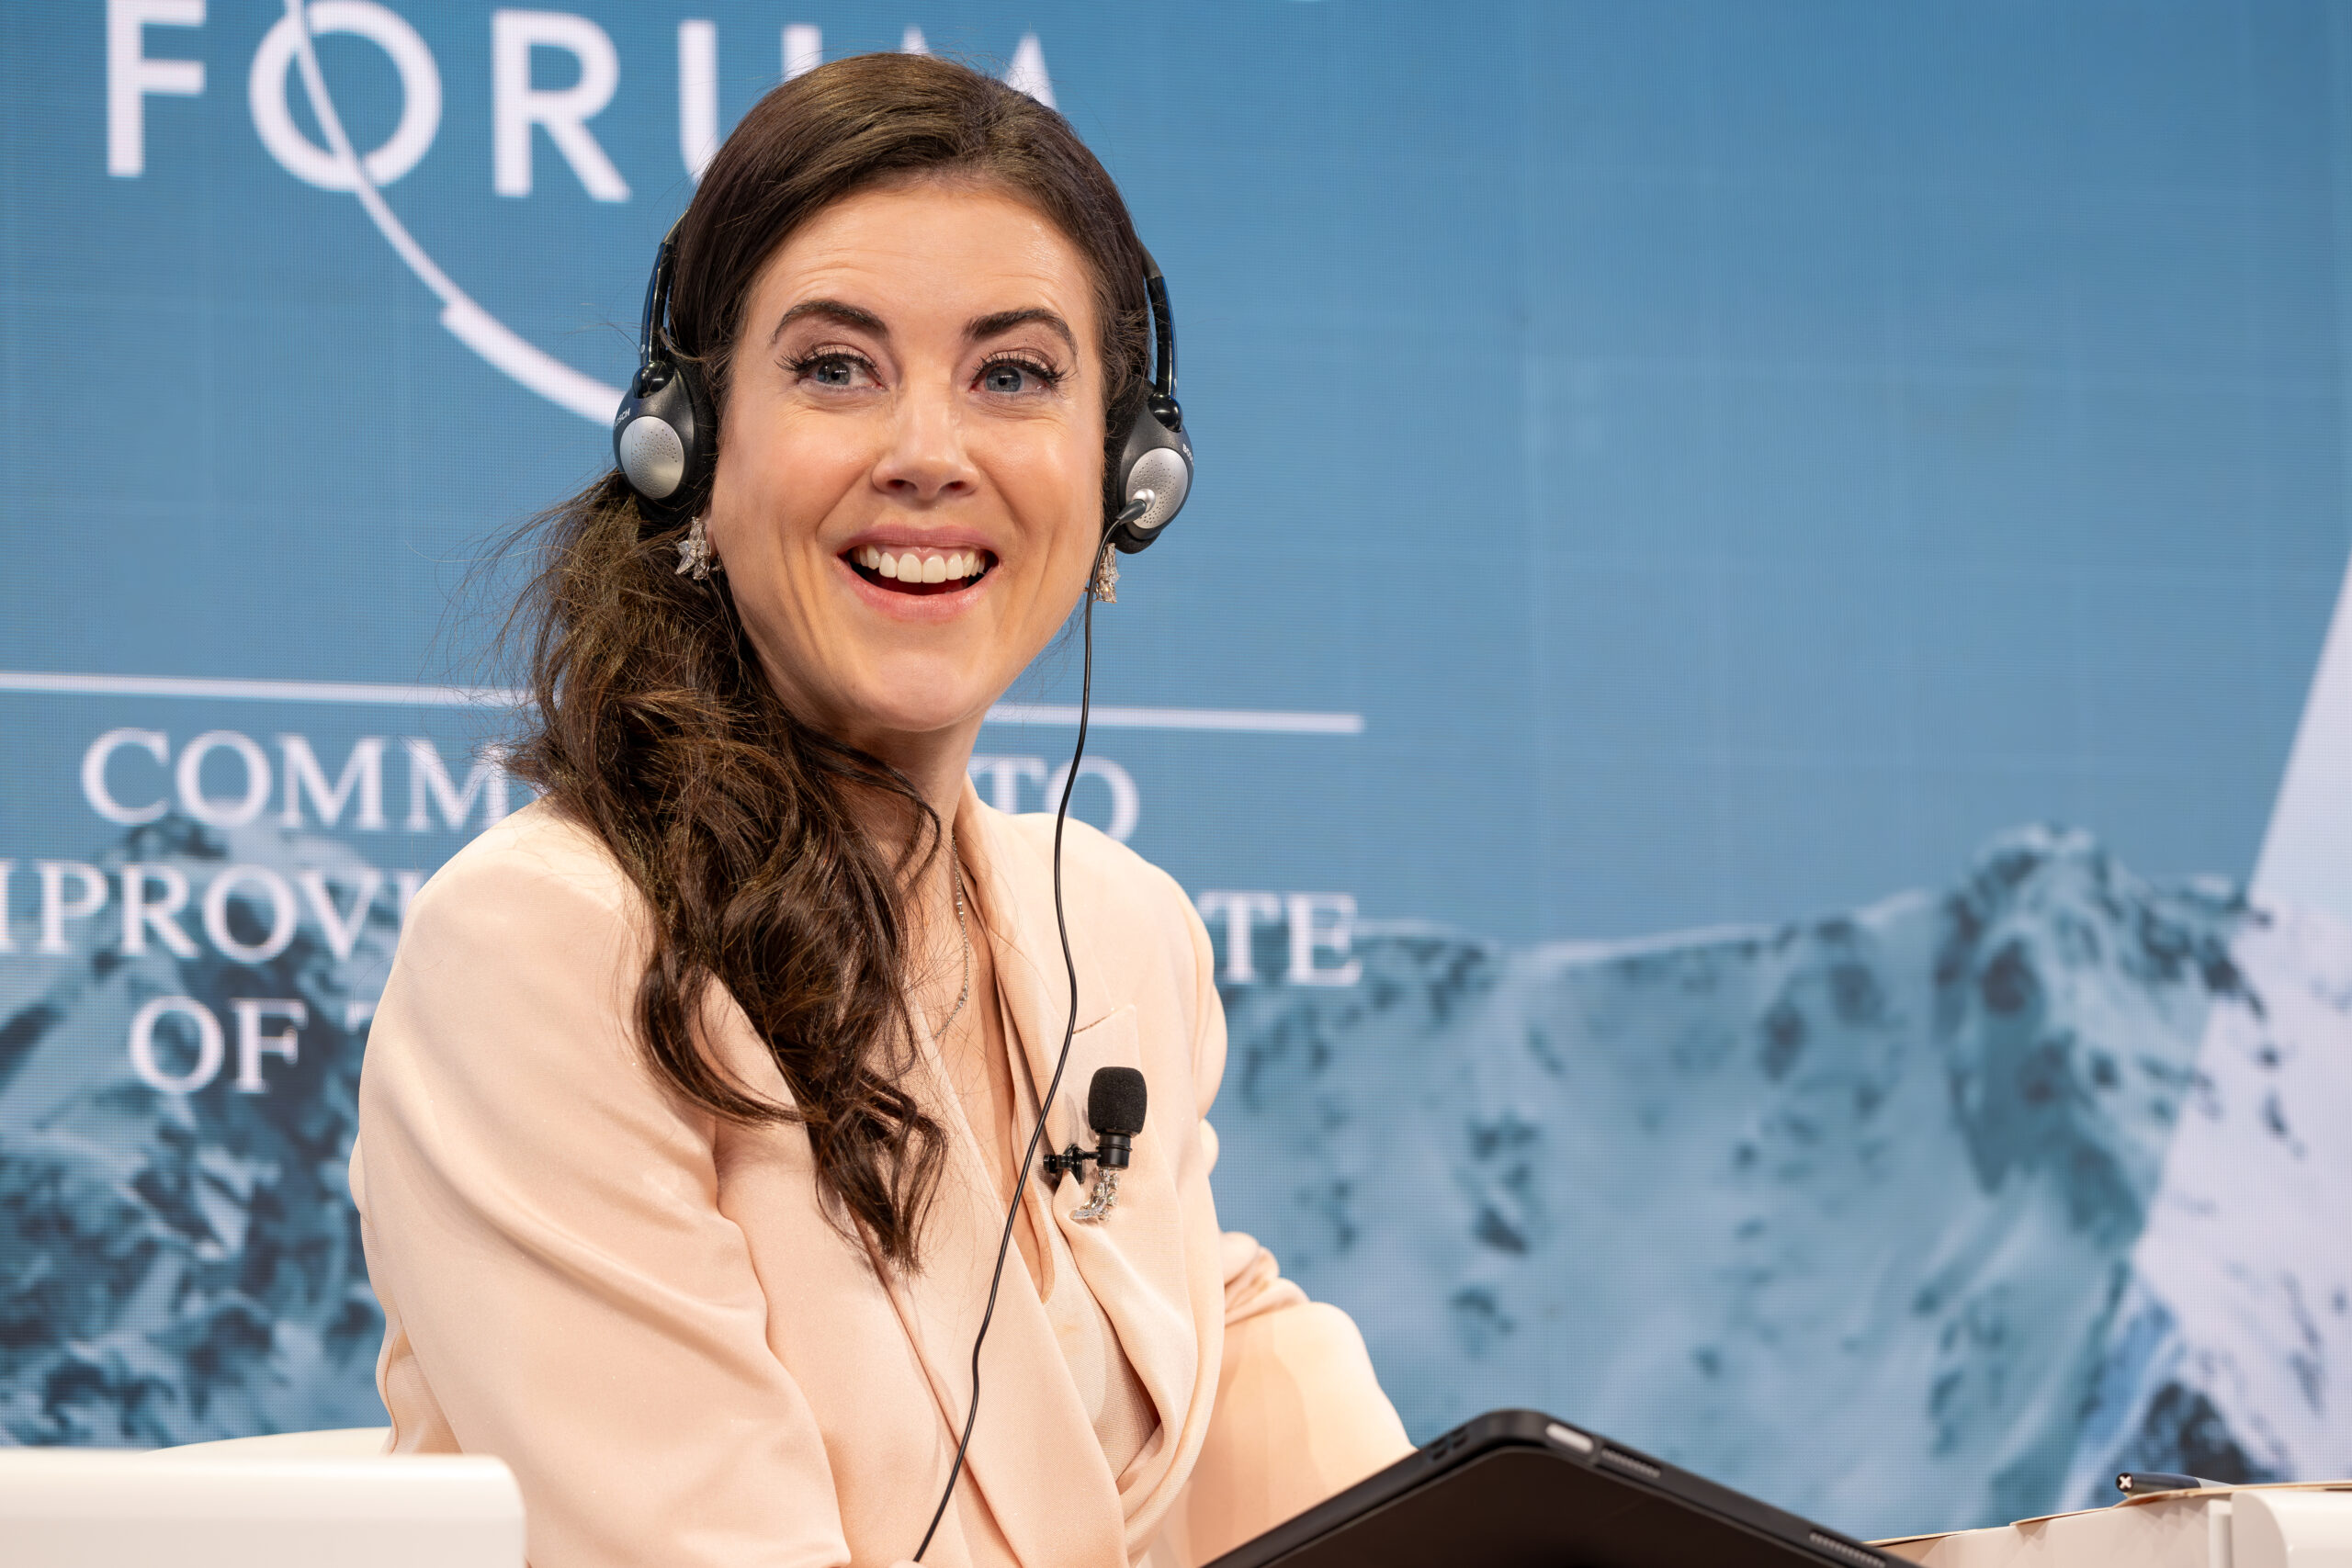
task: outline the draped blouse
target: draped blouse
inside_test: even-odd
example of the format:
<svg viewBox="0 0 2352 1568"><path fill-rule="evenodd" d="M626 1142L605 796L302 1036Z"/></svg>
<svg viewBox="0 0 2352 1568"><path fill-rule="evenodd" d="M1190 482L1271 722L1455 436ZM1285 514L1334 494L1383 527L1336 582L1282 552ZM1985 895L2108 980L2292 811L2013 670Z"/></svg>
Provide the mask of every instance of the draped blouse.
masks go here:
<svg viewBox="0 0 2352 1568"><path fill-rule="evenodd" d="M595 836L541 801L483 831L414 897L368 1046L350 1179L386 1335L378 1371L397 1450L495 1453L517 1475L534 1568L880 1568L907 1562L936 1506L969 1404L971 1351L1004 1218L1003 1200L928 1039L907 1088L953 1135L917 1269L885 1269L825 1211L803 1128L729 1123L682 1100L648 1066L632 1018L648 942L642 900ZM966 1470L925 1562L934 1568L1170 1568L1205 1561L1410 1451L1351 1322L1298 1291L1250 1236L1220 1231L1208 1181L1217 1141L1204 1116L1223 1072L1226 1041L1208 936L1181 889L1123 846L1072 821L1063 867L1080 1004L1067 1076L1047 1120L1046 1146L1086 1141L1082 1088L1103 1065L1142 1070L1151 1103L1115 1208L1101 1224L1071 1221L1078 1183L1024 1188L1045 1280L1011 1263L982 1359L982 1398ZM1049 819L998 814L967 788L955 826L994 963L1023 1135L1063 1038L1070 998L1053 917ZM719 991L705 1010L712 1061L755 1093L784 1101L790 1093L742 1010Z"/></svg>

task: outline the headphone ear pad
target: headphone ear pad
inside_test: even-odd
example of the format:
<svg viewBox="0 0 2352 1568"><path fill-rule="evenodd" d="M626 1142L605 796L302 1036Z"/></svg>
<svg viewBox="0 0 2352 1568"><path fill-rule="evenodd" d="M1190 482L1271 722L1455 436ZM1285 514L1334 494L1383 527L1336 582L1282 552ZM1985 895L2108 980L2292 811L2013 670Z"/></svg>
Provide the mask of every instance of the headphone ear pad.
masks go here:
<svg viewBox="0 0 2352 1568"><path fill-rule="evenodd" d="M615 461L638 499L639 512L650 531L673 527L695 516L707 500L716 442L715 422L699 367L692 362L657 359L635 378L615 417L613 435Z"/></svg>
<svg viewBox="0 0 2352 1568"><path fill-rule="evenodd" d="M1153 500L1141 516L1115 529L1114 543L1123 553L1135 553L1152 544L1182 507L1188 495L1193 471L1193 457L1181 411L1173 399L1155 394L1137 412L1122 453L1119 494L1123 506L1136 500L1139 491L1150 491Z"/></svg>

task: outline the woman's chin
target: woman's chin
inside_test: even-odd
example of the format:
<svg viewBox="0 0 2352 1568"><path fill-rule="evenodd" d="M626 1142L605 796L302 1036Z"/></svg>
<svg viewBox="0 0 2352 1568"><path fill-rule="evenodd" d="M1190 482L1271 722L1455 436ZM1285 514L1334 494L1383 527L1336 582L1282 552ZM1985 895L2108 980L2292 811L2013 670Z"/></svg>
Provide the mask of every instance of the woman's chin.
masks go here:
<svg viewBox="0 0 2352 1568"><path fill-rule="evenodd" d="M848 695L849 700L842 705L845 729L890 736L924 736L953 731L985 715L994 699L994 691L973 682L965 672L934 672L930 680L921 671L908 671L904 676Z"/></svg>

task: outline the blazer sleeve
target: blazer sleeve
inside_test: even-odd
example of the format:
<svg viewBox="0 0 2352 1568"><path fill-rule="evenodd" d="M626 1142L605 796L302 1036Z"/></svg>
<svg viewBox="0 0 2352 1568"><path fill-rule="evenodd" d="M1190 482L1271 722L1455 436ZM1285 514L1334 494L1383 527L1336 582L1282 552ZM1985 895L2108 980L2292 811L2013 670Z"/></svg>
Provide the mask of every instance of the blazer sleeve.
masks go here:
<svg viewBox="0 0 2352 1568"><path fill-rule="evenodd" d="M1368 1476L1413 1450L1401 1421L1379 1384L1361 1334L1343 1310L1314 1300L1281 1274L1272 1254L1247 1235L1229 1231L1221 1239L1227 1322L1218 1385L1207 1435L1188 1488L1184 1528L1193 1561L1204 1563ZM1185 899L1197 975L1195 1072L1204 1119L1217 1090L1227 1051L1226 1023L1215 984L1213 950L1199 917ZM1204 1118L1200 1131L1214 1161L1216 1134Z"/></svg>
<svg viewBox="0 0 2352 1568"><path fill-rule="evenodd" d="M632 889L576 856L534 854L527 848L459 856L414 903L367 1051L354 1168L369 1269L387 1313L384 1393L395 1417L394 1448L454 1445L504 1460L526 1497L529 1559L536 1568L828 1568L849 1561L824 1445L809 1408L766 1339L767 1303L741 1231L718 1209L711 1120L662 1089L639 1056L628 1010L644 954Z"/></svg>

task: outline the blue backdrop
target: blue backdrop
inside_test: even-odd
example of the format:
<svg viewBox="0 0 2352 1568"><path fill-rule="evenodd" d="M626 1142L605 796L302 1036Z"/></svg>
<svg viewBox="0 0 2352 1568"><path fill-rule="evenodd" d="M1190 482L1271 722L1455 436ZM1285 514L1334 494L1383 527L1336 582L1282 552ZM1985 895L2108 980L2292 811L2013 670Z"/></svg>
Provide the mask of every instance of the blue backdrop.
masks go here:
<svg viewBox="0 0 2352 1568"><path fill-rule="evenodd" d="M0 10L0 1434L12 1442L146 1443L374 1419L375 1316L341 1180L365 1027L408 894L473 830L525 797L497 772L496 572L458 592L503 530L599 469L647 264L710 141L796 63L876 47L956 52L1057 104L1117 175L1175 290L1201 480L1176 536L1132 564L1102 628L1100 748L1078 802L1192 889L1216 938L1232 1024L1220 1207L1357 1319L1418 1438L1491 1404L1540 1404L1856 1531L1949 1528L2092 1501L2120 1465L2297 1479L2351 1472L2352 1249L2317 1195L2352 1179L2352 649L2327 643L2345 567L2345 9L2318 0L2176 3L1184 4L566 3L562 14L422 0L82 0ZM1067 649L1018 687L974 766L998 803L1036 810L1070 742Z"/></svg>

